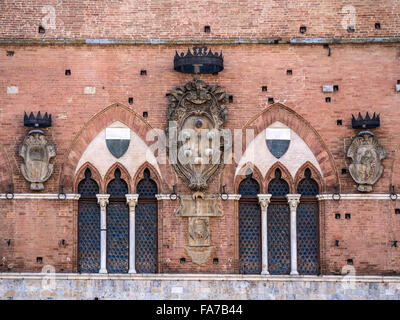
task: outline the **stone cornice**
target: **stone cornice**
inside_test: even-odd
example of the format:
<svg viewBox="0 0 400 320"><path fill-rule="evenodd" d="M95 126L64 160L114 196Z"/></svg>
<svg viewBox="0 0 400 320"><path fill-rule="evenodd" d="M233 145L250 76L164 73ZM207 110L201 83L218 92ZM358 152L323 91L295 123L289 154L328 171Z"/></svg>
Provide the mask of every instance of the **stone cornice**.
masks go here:
<svg viewBox="0 0 400 320"><path fill-rule="evenodd" d="M392 201L390 197L391 194L387 193L369 193L363 194L359 193L361 194L340 194L340 200L390 200ZM318 200L332 200L333 202L333 194L320 194L316 196ZM397 194L397 197L400 201L400 194Z"/></svg>
<svg viewBox="0 0 400 320"><path fill-rule="evenodd" d="M0 38L0 45L224 45L255 44L265 45L274 44L307 44L311 45L320 44L356 44L379 43L400 43L400 37L395 36L391 37L377 37L327 38L294 38L282 37L260 38L223 38L205 39L199 38L177 39L79 39L57 38L47 38L43 39L27 38Z"/></svg>
<svg viewBox="0 0 400 320"><path fill-rule="evenodd" d="M155 196L157 199L158 200L170 200L170 194L156 194ZM228 194L228 199L226 200L239 200L241 196L240 194Z"/></svg>
<svg viewBox="0 0 400 320"><path fill-rule="evenodd" d="M54 200L58 200L58 196L60 196L56 193L14 193L13 196L13 200L26 199L39 199ZM65 200L79 200L79 199L81 195L79 194L66 194L66 196ZM7 199L5 193L0 193L0 199Z"/></svg>
<svg viewBox="0 0 400 320"><path fill-rule="evenodd" d="M58 273L53 274L47 273L19 273L10 272L6 273L0 273L0 280L39 280L48 279L54 276L54 280L165 280L184 281L188 280L203 281L209 280L216 281L266 281L289 282L333 282L344 281L390 283L400 283L400 276L351 276L351 278L347 275L342 276L338 275L313 276L299 275L250 275L228 274L98 274Z"/></svg>

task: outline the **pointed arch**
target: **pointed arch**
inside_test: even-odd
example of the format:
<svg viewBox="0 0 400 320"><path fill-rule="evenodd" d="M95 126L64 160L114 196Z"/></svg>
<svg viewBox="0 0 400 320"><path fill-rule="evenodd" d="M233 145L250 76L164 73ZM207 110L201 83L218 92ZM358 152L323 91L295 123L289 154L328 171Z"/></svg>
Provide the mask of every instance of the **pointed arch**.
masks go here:
<svg viewBox="0 0 400 320"><path fill-rule="evenodd" d="M101 131L114 122L118 121L135 131L135 132L147 145L146 134L152 128L145 119L133 110L119 103L115 103L107 107L92 117L80 130L77 134L66 152L66 156L60 171L60 180L66 191L72 191L75 169L83 153L88 145Z"/></svg>
<svg viewBox="0 0 400 320"><path fill-rule="evenodd" d="M234 190L238 191L240 183L246 178L246 173L249 168L252 172L252 178L256 180L258 183L260 187L260 193L264 193L264 189L263 176L261 172L257 166L249 162L244 165L241 168L238 172L240 172L239 173L235 175Z"/></svg>
<svg viewBox="0 0 400 320"><path fill-rule="evenodd" d="M121 163L117 162L116 162L108 169L106 175L105 173L104 182L104 192L106 192L108 184L115 178L115 172L118 168L119 169L121 173L121 180L124 180L127 184L129 192L130 194L133 189L131 185L131 178L128 171Z"/></svg>
<svg viewBox="0 0 400 320"><path fill-rule="evenodd" d="M278 121L289 127L299 135L309 147L317 160L321 168L323 176L325 191L329 190L333 190L334 187L338 186L340 191L340 181L334 159L328 148L321 137L316 130L312 127L310 123L294 111L281 103L275 103L266 108L247 122L247 124L242 129L244 134L246 129L254 129L255 131L254 137L255 137L271 124Z"/></svg>
<svg viewBox="0 0 400 320"><path fill-rule="evenodd" d="M282 175L281 178L287 182L289 187L289 193L293 193L294 188L294 184L293 179L289 171L282 163L278 161L273 165L270 168L267 172L264 180L264 184L266 188L265 192L268 193L268 186L271 181L275 178L275 173L276 169L280 169Z"/></svg>
<svg viewBox="0 0 400 320"><path fill-rule="evenodd" d="M161 177L158 173L158 172L150 163L146 161L140 166L133 177L132 182L133 180L132 186L134 187L130 190L135 190L133 191L137 192L137 186L138 182L144 178L144 172L147 168L150 172L150 178L156 183L159 194L161 191L162 181Z"/></svg>
<svg viewBox="0 0 400 320"><path fill-rule="evenodd" d="M78 193L78 186L80 182L84 179L85 179L85 172L88 168L91 172L91 178L96 181L99 187L99 191L102 193L104 192L104 188L103 179L102 179L100 174L96 168L89 162L87 162L81 166L78 171L74 178L73 187L73 192Z"/></svg>
<svg viewBox="0 0 400 320"><path fill-rule="evenodd" d="M318 184L319 190L325 190L325 188L323 182L324 182L320 174L320 173L311 162L307 161L300 167L296 173L294 180L294 187L293 191L295 194L299 183L304 177L304 173L306 169L310 169L312 174L312 179Z"/></svg>

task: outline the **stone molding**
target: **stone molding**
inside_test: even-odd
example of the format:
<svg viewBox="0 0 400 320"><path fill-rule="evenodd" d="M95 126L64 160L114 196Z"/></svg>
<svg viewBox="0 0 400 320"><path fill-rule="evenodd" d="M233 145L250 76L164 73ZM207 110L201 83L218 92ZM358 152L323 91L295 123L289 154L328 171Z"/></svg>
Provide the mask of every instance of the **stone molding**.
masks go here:
<svg viewBox="0 0 400 320"><path fill-rule="evenodd" d="M158 200L170 200L170 194L156 194L155 196L157 199ZM228 194L228 199L226 200L239 200L241 197L241 195L239 194Z"/></svg>
<svg viewBox="0 0 400 320"><path fill-rule="evenodd" d="M39 199L54 200L58 200L58 194L56 193L14 193L14 197L13 200L24 199ZM65 200L79 200L79 199L81 195L79 194L70 194L68 193ZM5 193L0 193L0 199L7 199Z"/></svg>
<svg viewBox="0 0 400 320"><path fill-rule="evenodd" d="M341 198L340 200L391 200L390 197L391 194L387 193L371 193L367 194L340 194ZM319 201L326 200L332 200L333 194L318 194L320 195L316 195L316 196ZM400 201L400 194L396 194L399 199Z"/></svg>

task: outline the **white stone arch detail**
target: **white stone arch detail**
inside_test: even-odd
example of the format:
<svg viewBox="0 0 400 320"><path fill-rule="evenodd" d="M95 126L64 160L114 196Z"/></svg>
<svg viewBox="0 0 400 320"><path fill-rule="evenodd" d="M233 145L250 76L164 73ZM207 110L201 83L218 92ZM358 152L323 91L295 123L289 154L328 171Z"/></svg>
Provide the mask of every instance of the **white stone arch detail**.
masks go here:
<svg viewBox="0 0 400 320"><path fill-rule="evenodd" d="M87 162L91 163L98 171L103 179L104 179L109 168L117 162L121 163L128 171L131 177L133 177L142 164L146 162L150 163L157 171L161 177L161 172L155 156L145 142L131 128L130 131L130 144L125 154L118 159L113 156L107 147L105 138L106 136L106 128L105 128L89 143L82 155L75 170L75 175L81 167L83 165ZM118 121L117 121L106 127L108 128L129 128L124 124Z"/></svg>
<svg viewBox="0 0 400 320"><path fill-rule="evenodd" d="M266 144L265 137L265 129L257 135L254 139L248 146L238 164L235 174L235 176L242 174L241 169L244 166L248 163L253 163L259 169L264 179L270 167L274 165L278 161L288 169L293 179L300 167L307 161L311 162L323 177L322 171L318 162L310 148L298 134L290 128L278 121L277 121L268 126L268 128L286 128L290 129L291 141L287 152L279 159L275 158L269 150Z"/></svg>

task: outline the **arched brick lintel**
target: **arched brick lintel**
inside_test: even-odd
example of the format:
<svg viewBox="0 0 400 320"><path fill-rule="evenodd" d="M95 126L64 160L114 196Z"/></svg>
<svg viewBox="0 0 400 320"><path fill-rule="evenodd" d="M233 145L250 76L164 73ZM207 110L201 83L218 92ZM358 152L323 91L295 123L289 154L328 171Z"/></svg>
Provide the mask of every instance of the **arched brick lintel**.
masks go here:
<svg viewBox="0 0 400 320"><path fill-rule="evenodd" d="M296 132L305 142L312 151L320 166L323 174L324 188L321 192L326 192L333 191L336 186L340 191L340 182L336 166L332 155L329 151L326 145L318 133L310 124L310 123L294 111L281 103L275 103L266 108L254 117L243 127L243 132L247 129L255 129L254 137L255 137L266 128L274 122L278 121L284 124Z"/></svg>
<svg viewBox="0 0 400 320"><path fill-rule="evenodd" d="M86 148L99 132L114 122L118 121L124 124L130 128L146 143L146 133L153 128L137 113L133 110L119 103L115 103L107 107L92 117L80 130L72 142L66 154L60 173L60 183L63 185L66 192L71 192L73 189L73 184L75 172L75 169L82 155Z"/></svg>

